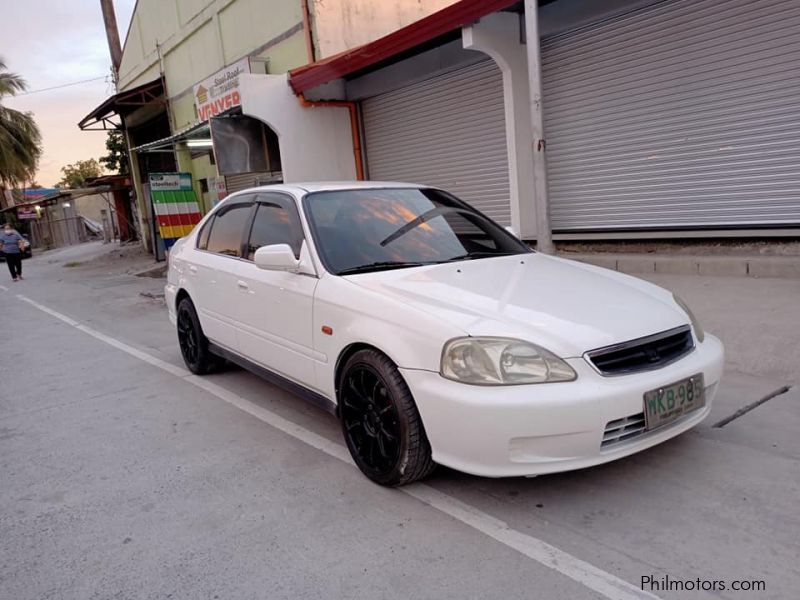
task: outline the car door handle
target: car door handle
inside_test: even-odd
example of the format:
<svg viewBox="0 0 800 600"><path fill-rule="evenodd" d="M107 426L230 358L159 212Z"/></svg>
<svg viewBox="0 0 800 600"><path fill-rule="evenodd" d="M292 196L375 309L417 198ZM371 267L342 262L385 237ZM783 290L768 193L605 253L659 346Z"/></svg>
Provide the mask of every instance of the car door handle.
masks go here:
<svg viewBox="0 0 800 600"><path fill-rule="evenodd" d="M238 279L237 284L237 285L240 289L245 291L249 290L249 286L248 285L245 281L239 280Z"/></svg>
<svg viewBox="0 0 800 600"><path fill-rule="evenodd" d="M196 266L192 265L189 266L189 270L192 274L196 274L198 270L198 269Z"/></svg>

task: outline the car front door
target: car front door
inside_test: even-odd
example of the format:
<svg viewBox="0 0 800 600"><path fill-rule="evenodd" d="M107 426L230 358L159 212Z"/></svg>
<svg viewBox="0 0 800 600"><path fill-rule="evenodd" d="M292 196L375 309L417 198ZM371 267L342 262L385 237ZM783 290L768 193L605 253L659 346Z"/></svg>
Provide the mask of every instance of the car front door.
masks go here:
<svg viewBox="0 0 800 600"><path fill-rule="evenodd" d="M193 283L193 297L205 335L212 341L230 350L237 351L236 316L232 303L240 298L237 273L243 259L244 245L255 206L254 196L245 196L236 198L220 207L215 213L208 234L204 229L199 237L195 263L188 266Z"/></svg>
<svg viewBox="0 0 800 600"><path fill-rule="evenodd" d="M296 258L300 258L304 240L304 235L295 199L283 193L264 193L258 195L251 229L245 248L245 256L238 270L238 346L244 357L278 374L308 387L316 387L314 362L316 355L313 349L312 318L313 298L318 279L315 275L259 269L253 261L256 250L264 245L287 244L292 248Z"/></svg>

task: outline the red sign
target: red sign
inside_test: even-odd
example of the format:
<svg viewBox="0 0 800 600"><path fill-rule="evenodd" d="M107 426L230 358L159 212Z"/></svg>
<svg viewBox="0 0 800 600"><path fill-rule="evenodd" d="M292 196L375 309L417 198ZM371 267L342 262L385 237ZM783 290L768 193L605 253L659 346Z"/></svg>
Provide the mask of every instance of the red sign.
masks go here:
<svg viewBox="0 0 800 600"><path fill-rule="evenodd" d="M35 207L29 206L18 206L17 209L17 215L18 219L23 220L32 220L38 218L38 214Z"/></svg>

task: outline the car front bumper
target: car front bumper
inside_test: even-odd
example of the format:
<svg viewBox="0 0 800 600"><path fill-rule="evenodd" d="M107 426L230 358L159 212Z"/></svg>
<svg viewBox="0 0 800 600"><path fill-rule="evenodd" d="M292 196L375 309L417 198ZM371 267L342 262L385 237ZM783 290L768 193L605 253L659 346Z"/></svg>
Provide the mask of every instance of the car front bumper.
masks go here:
<svg viewBox="0 0 800 600"><path fill-rule="evenodd" d="M715 336L707 335L705 341L679 361L657 370L629 375L606 377L600 375L582 358L567 360L579 375L573 382L515 386L472 386L448 380L435 372L411 369L400 369L418 405L436 462L463 472L490 477L535 475L578 469L600 464L630 455L663 442L697 425L708 415L723 371L724 352L721 342ZM601 446L606 427L610 422L643 413L643 393L698 374L703 373L706 392L706 405L683 416L673 423L606 446Z"/></svg>
<svg viewBox="0 0 800 600"><path fill-rule="evenodd" d="M165 301L168 311L168 317L171 324L176 326L177 322L176 309L176 301L178 289L174 284L168 283L164 287L165 297Z"/></svg>

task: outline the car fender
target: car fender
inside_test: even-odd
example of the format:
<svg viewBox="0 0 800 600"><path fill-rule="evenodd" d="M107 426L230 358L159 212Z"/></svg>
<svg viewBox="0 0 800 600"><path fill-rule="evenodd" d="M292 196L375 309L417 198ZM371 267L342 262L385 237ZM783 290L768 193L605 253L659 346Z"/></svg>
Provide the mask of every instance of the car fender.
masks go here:
<svg viewBox="0 0 800 600"><path fill-rule="evenodd" d="M337 362L343 352L354 344L361 344L374 347L385 354L400 368L439 371L442 348L447 340L467 334L463 330L440 320L410 305L356 285L345 278L325 274L316 289L312 324L315 349L325 356L325 361L317 363L317 385L331 399L336 400L335 383Z"/></svg>

